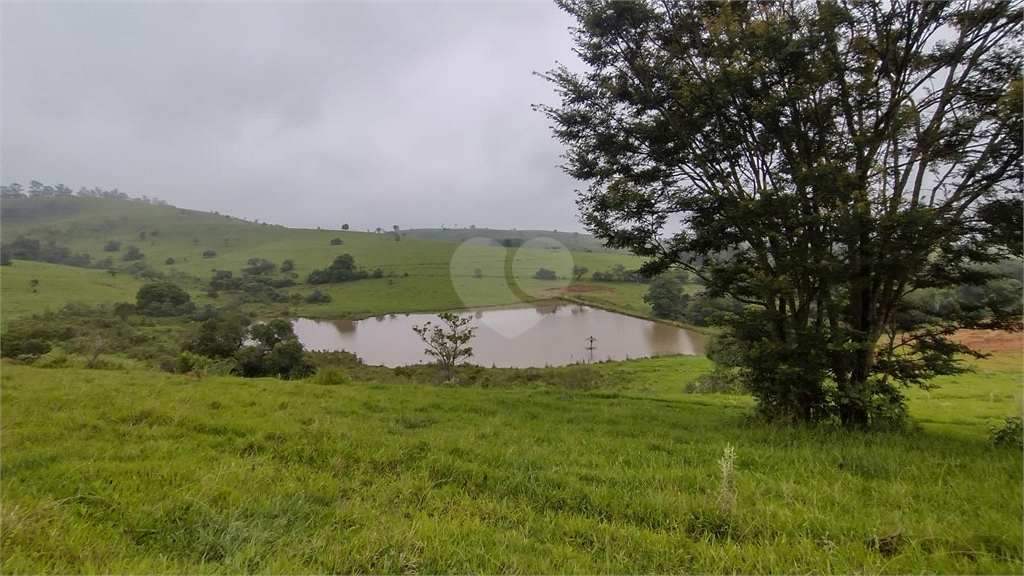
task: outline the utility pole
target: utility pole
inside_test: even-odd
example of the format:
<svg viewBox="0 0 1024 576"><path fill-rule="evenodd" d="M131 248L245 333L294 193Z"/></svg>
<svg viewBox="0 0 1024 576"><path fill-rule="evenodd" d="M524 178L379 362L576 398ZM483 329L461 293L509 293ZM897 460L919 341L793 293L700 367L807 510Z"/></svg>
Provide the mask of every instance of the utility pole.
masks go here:
<svg viewBox="0 0 1024 576"><path fill-rule="evenodd" d="M594 343L598 340L592 336L586 339L589 344L586 348L590 354L590 362L593 363L593 352L595 348Z"/></svg>

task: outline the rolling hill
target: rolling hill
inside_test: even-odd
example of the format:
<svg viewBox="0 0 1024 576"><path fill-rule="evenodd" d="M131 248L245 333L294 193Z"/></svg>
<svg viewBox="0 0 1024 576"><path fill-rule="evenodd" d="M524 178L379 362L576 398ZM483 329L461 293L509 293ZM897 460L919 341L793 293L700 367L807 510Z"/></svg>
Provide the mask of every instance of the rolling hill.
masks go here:
<svg viewBox="0 0 1024 576"><path fill-rule="evenodd" d="M228 270L237 275L251 258L264 258L276 264L292 259L299 284L287 290L305 296L315 289L303 283L310 272L328 266L337 255L349 253L360 268L383 271L381 278L315 287L333 297L330 303L255 306L260 313L356 318L384 313L457 309L466 305L452 287L452 258L459 246L452 230L428 239L411 231L402 235L319 229L292 229L218 214L116 199L71 197L5 199L0 210L0 237L5 245L23 237L67 247L73 253L87 253L93 263L110 256L112 263L99 270L16 260L13 266L0 268L3 303L0 309L3 318L57 308L70 301L95 303L131 300L141 281L127 273L134 264L121 259L130 246L136 246L145 256L139 262L183 285L198 303L209 302L205 286L215 270ZM594 283L583 278L571 294L575 299L641 316L650 315L649 307L640 299L647 288L640 284ZM625 253L585 251L590 237L565 233L550 233L555 239L584 250L572 250L569 265L556 273L570 277L572 264L583 266L592 272L620 265L635 269L642 261ZM503 281L506 249L497 245L473 247L469 270L479 268L484 281ZM519 301L506 291L482 289L473 299L473 305L505 305ZM536 260L538 268L547 264L550 255L543 250L522 251L527 262ZM524 280L534 293L545 291L542 281ZM104 248L110 240L120 243L120 250L107 253ZM517 231L489 231L499 239ZM40 280L35 293L29 283L32 279ZM543 234L523 231L524 238ZM106 269L121 270L114 277ZM340 246L330 243L335 238L342 240ZM456 274L471 273L461 268Z"/></svg>

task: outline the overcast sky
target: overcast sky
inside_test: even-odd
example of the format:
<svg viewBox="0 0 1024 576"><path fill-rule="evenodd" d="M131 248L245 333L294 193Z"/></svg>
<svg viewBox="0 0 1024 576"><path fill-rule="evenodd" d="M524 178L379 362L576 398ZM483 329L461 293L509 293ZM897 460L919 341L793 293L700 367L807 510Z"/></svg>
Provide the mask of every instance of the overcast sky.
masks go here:
<svg viewBox="0 0 1024 576"><path fill-rule="evenodd" d="M154 196L181 207L213 211L297 227L337 227L348 221L354 228L466 226L579 230L574 190L584 188L557 169L563 147L551 137L548 120L529 105L558 102L553 86L531 73L552 69L557 61L578 67L567 28L573 24L552 2L151 3L2 3L2 182L116 188L132 196Z"/></svg>

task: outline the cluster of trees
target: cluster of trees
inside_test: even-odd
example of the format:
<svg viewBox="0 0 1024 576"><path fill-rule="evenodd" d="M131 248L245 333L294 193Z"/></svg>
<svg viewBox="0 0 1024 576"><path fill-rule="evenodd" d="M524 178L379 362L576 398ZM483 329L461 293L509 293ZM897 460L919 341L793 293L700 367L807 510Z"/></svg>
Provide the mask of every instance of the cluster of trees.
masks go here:
<svg viewBox="0 0 1024 576"><path fill-rule="evenodd" d="M985 310L960 299L905 326L897 323L915 308L915 293L984 284L995 276L980 265L1022 255L1024 220L1021 159L1024 154L1024 92L1021 11L1017 3L821 2L746 3L558 2L578 23L571 33L586 70L578 72L562 66L546 74L563 99L560 106L538 106L552 122L555 135L566 147L564 169L590 185L578 200L585 226L610 247L628 249L647 260L642 273L652 276L677 266L704 280L709 296L733 298L746 306L722 319L726 353L712 359L741 376L766 416L792 422L833 419L853 428L905 414L905 386L926 386L931 377L964 371L956 355L974 352L952 337L962 328L1020 329L1020 307L993 300Z"/></svg>
<svg viewBox="0 0 1024 576"><path fill-rule="evenodd" d="M347 253L337 256L328 268L321 270L315 270L308 275L307 283L314 285L320 284L345 282L369 278L379 278L383 277L383 270L379 268L374 270L372 273L365 270L356 268L354 258Z"/></svg>
<svg viewBox="0 0 1024 576"><path fill-rule="evenodd" d="M616 282L649 283L651 279L639 271L629 270L625 269L623 265L619 264L606 271L595 271L592 275L593 281Z"/></svg>
<svg viewBox="0 0 1024 576"><path fill-rule="evenodd" d="M69 197L77 194L70 188L62 183L54 186L45 185L34 180L29 183L28 189L24 189L20 183L13 183L7 186L0 186L0 198L6 199L23 198L56 198ZM98 187L90 189L81 186L77 192L78 197L91 197L120 199L165 206L169 205L166 201L148 197L144 195L140 198L133 198L115 188L111 190L104 190Z"/></svg>
<svg viewBox="0 0 1024 576"><path fill-rule="evenodd" d="M290 322L282 319L251 325L248 317L237 312L220 312L202 321L183 347L178 369L182 371L189 371L209 365L218 360L227 360L233 363L229 373L245 377L262 377L269 376L290 379L300 379L314 374L316 368L295 334Z"/></svg>
<svg viewBox="0 0 1024 576"><path fill-rule="evenodd" d="M0 246L0 257L5 265L12 265L12 259L28 260L86 268L109 268L112 264L112 259L108 258L96 261L87 253L72 253L69 247L58 245L52 239L45 242L24 237L20 237L10 243Z"/></svg>
<svg viewBox="0 0 1024 576"><path fill-rule="evenodd" d="M676 321L696 326L708 326L714 324L714 320L724 312L738 312L742 307L742 303L728 298L711 298L703 291L692 295L685 292L683 282L675 275L662 275L652 281L647 293L643 297L644 302L651 306L653 315L658 318Z"/></svg>
<svg viewBox="0 0 1024 576"><path fill-rule="evenodd" d="M211 369L246 377L270 376L284 378L303 378L315 372L315 366L287 320L275 320L265 323L252 324L251 317L237 309L195 308L186 292L174 284L154 283L139 288L135 303L122 302L112 306L91 307L78 305L68 305L58 311L21 319L8 324L0 340L0 356L31 362L59 347L64 351L86 355L89 367L96 367L99 354L117 352L142 360L157 361L165 370L187 372ZM160 333L139 331L138 327L154 324L153 316L162 316Z"/></svg>

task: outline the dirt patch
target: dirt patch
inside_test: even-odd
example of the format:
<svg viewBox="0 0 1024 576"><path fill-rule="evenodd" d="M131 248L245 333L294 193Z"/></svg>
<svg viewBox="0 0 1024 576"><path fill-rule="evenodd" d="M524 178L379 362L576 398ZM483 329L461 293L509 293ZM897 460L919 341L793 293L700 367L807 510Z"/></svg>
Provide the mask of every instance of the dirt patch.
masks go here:
<svg viewBox="0 0 1024 576"><path fill-rule="evenodd" d="M1010 332L990 330L961 330L955 334L955 339L970 347L983 352L1010 351L1024 351L1024 332Z"/></svg>
<svg viewBox="0 0 1024 576"><path fill-rule="evenodd" d="M594 285L574 285L563 288L548 288L544 291L556 293L576 293L599 292L609 292L614 291L607 287Z"/></svg>

